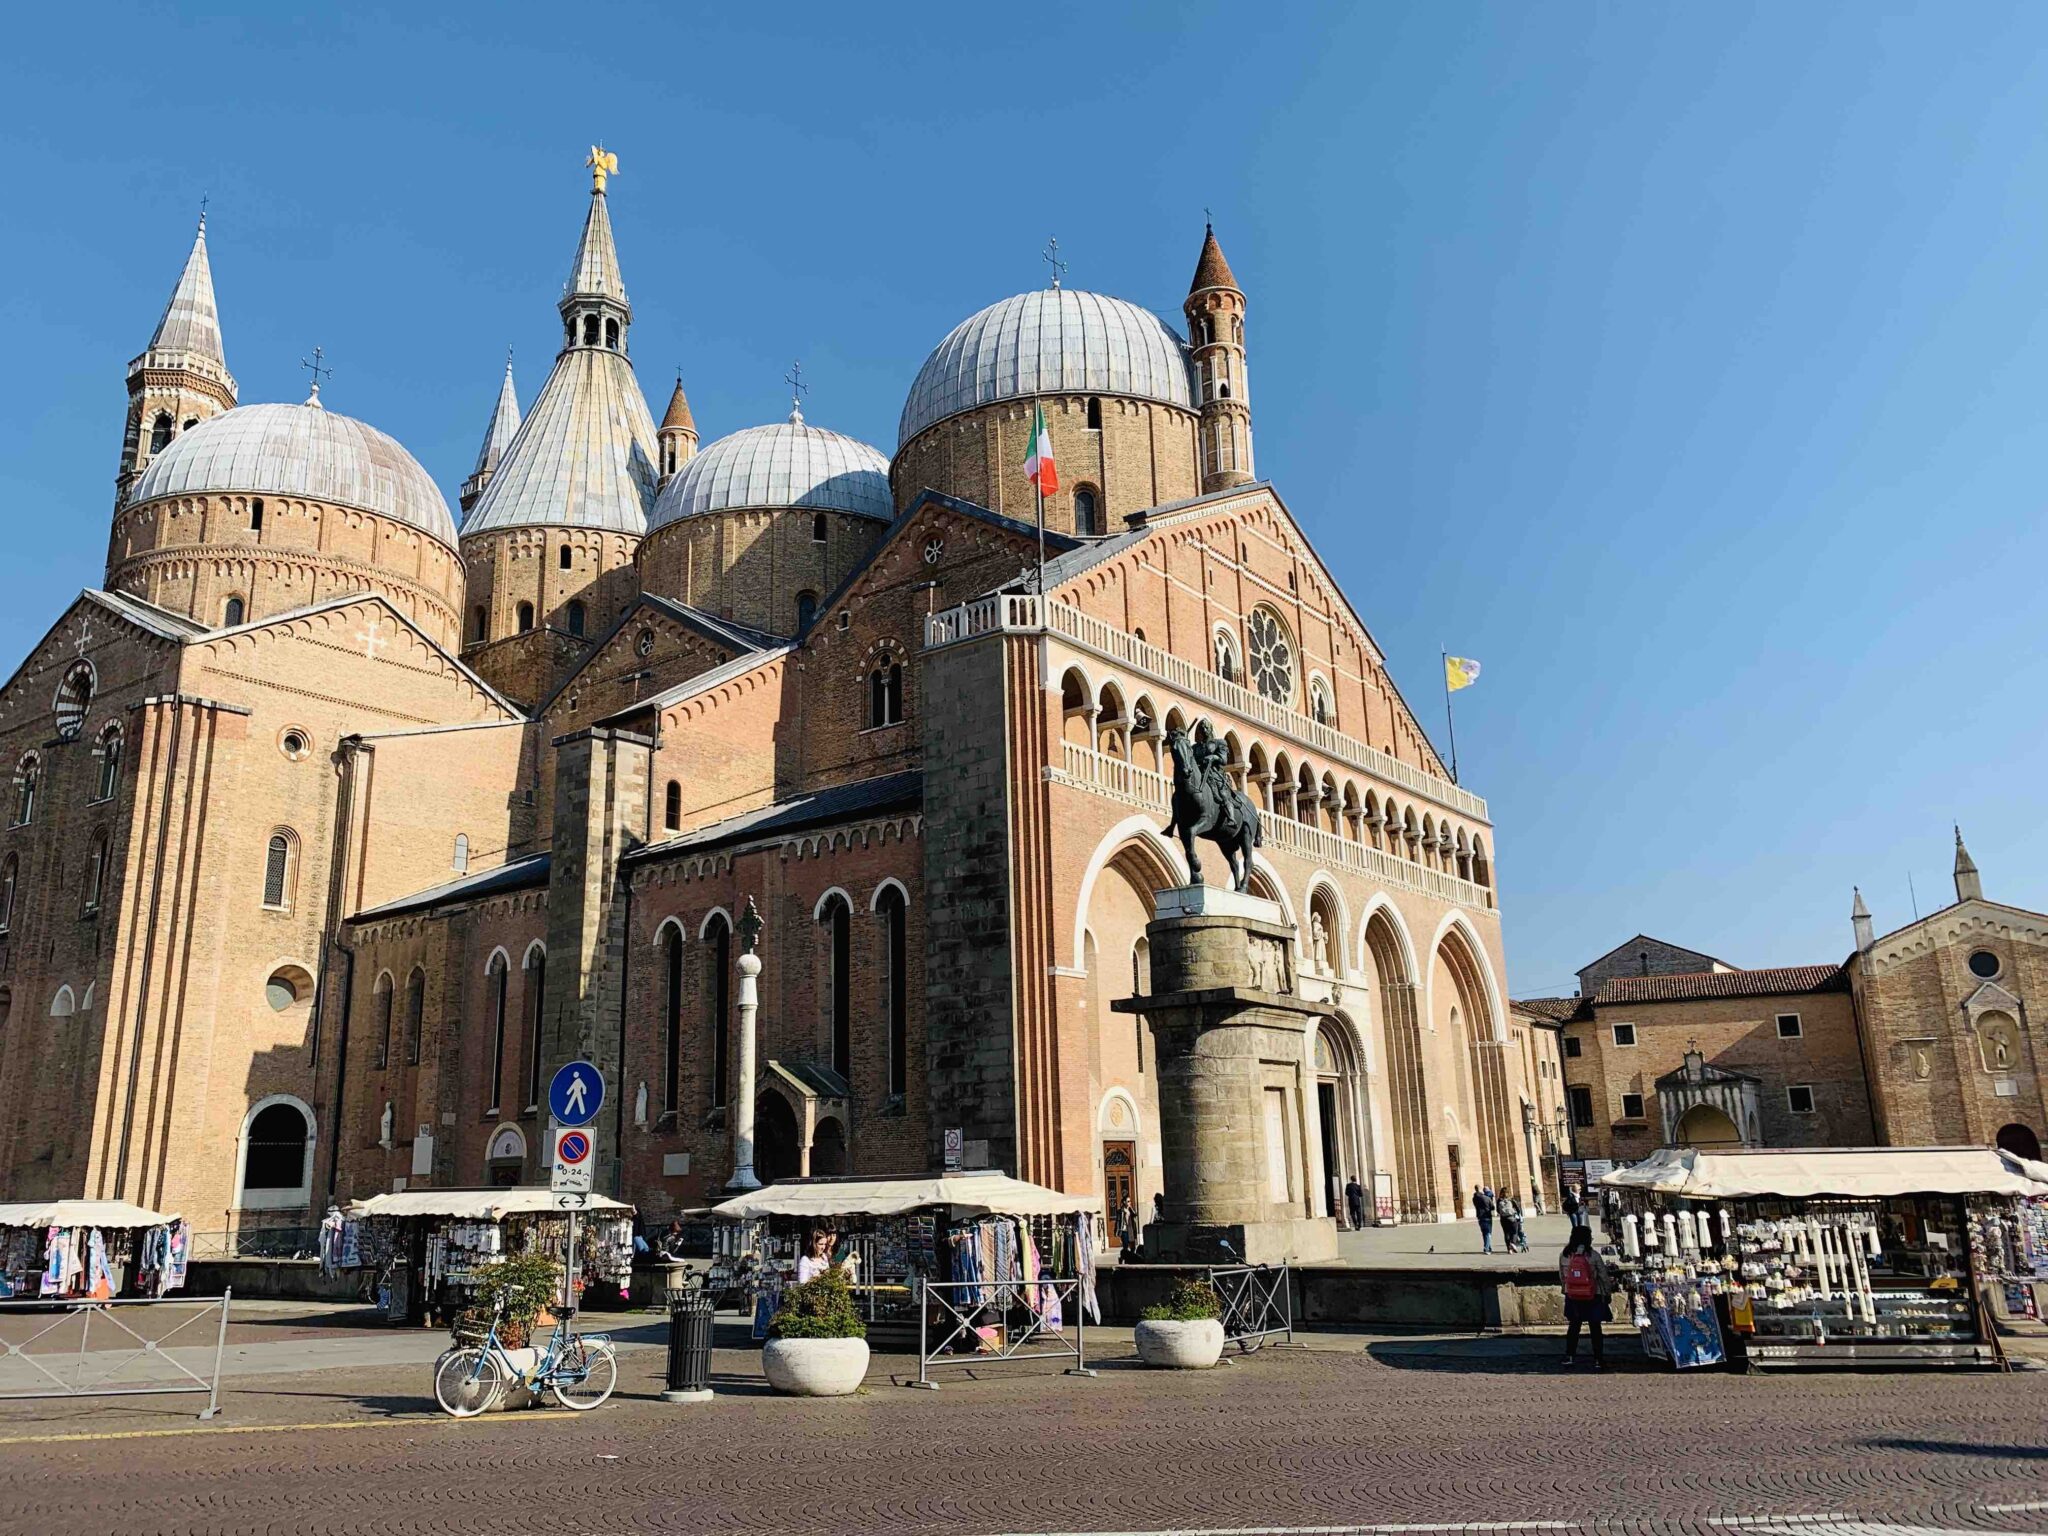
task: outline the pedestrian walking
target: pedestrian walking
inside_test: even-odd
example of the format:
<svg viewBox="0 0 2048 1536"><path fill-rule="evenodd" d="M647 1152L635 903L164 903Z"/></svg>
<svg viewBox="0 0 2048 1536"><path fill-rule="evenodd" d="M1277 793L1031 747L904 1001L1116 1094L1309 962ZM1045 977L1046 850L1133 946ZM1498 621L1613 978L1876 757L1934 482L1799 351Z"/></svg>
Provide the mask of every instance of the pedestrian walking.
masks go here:
<svg viewBox="0 0 2048 1536"><path fill-rule="evenodd" d="M1497 1212L1501 1225L1505 1249L1509 1253L1528 1250L1522 1220L1522 1209L1516 1197L1511 1192L1503 1192L1497 1199Z"/></svg>
<svg viewBox="0 0 2048 1536"><path fill-rule="evenodd" d="M1565 1184L1562 1193L1562 1209L1572 1227L1580 1225L1581 1203L1579 1193L1574 1185Z"/></svg>
<svg viewBox="0 0 2048 1536"><path fill-rule="evenodd" d="M1364 1189L1354 1173L1346 1183L1345 1192L1346 1202L1352 1228L1361 1230L1364 1225Z"/></svg>
<svg viewBox="0 0 2048 1536"><path fill-rule="evenodd" d="M1591 1229L1578 1224L1559 1258L1559 1271L1567 1323L1563 1362L1568 1367L1574 1364L1582 1326L1589 1332L1594 1369L1599 1372L1604 1366L1603 1324L1612 1318L1608 1299L1613 1287L1605 1262L1594 1248Z"/></svg>
<svg viewBox="0 0 2048 1536"><path fill-rule="evenodd" d="M1482 1239L1482 1253L1490 1254L1494 1219L1496 1207L1494 1197L1489 1187L1483 1185L1475 1189L1472 1198L1472 1206Z"/></svg>
<svg viewBox="0 0 2048 1536"><path fill-rule="evenodd" d="M1138 1240L1138 1229L1134 1207L1127 1197L1122 1203L1118 1211L1116 1220L1120 1245L1124 1250L1135 1250Z"/></svg>

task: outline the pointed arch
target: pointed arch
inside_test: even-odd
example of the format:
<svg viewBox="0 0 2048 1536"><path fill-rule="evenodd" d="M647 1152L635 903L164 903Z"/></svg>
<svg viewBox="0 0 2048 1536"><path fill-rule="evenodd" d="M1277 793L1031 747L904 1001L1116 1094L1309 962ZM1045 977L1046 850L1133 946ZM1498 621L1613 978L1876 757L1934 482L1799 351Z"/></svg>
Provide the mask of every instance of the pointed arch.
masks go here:
<svg viewBox="0 0 2048 1536"><path fill-rule="evenodd" d="M1522 1190L1524 1181L1517 1155L1518 1100L1511 1094L1505 1059L1506 1041L1497 995L1476 934L1461 913L1451 912L1439 924L1431 948L1429 1018L1443 1018L1451 1032L1464 1034L1462 1053L1467 1061L1470 1115L1479 1158L1478 1177L1496 1189ZM1455 1052L1461 1044L1454 1038L1451 1043Z"/></svg>
<svg viewBox="0 0 2048 1536"><path fill-rule="evenodd" d="M1381 893L1369 904L1361 930L1362 967L1371 979L1371 994L1387 1065L1397 1209L1403 1221L1435 1221L1439 1212L1429 1080L1423 1053L1413 945L1400 913Z"/></svg>
<svg viewBox="0 0 2048 1536"><path fill-rule="evenodd" d="M1110 828L1098 842L1086 866L1077 891L1067 964L1080 966L1087 916L1094 888L1104 869L1119 856L1138 859L1142 878L1157 879L1153 889L1187 885L1190 879L1179 849L1161 837L1156 816L1135 813Z"/></svg>

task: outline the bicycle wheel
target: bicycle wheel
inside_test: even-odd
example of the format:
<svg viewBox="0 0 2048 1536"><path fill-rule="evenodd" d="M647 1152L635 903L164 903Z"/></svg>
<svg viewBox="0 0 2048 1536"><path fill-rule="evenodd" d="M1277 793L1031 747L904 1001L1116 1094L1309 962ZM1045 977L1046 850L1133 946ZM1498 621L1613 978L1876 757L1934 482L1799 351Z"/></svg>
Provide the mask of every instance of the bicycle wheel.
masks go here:
<svg viewBox="0 0 2048 1536"><path fill-rule="evenodd" d="M481 1413L497 1400L506 1382L503 1367L494 1351L472 1346L453 1350L442 1358L435 1375L435 1395L444 1411L457 1418L471 1417Z"/></svg>
<svg viewBox="0 0 2048 1536"><path fill-rule="evenodd" d="M578 1411L594 1409L607 1400L615 1388L617 1375L615 1354L610 1344L577 1340L566 1349L549 1376L548 1385L555 1399L562 1407Z"/></svg>

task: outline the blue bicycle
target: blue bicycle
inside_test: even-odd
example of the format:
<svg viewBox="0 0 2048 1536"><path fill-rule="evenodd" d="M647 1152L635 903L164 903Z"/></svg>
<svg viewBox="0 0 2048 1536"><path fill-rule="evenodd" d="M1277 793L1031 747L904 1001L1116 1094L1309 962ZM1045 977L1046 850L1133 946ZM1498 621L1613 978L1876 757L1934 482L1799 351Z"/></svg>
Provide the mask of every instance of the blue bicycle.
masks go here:
<svg viewBox="0 0 2048 1536"><path fill-rule="evenodd" d="M475 1416L489 1409L514 1380L530 1391L545 1386L562 1407L578 1411L593 1410L609 1398L617 1382L616 1349L606 1336L575 1334L567 1314L559 1316L554 1330L531 1370L520 1367L498 1337L505 1313L499 1308L480 1342L455 1347L440 1358L435 1375L435 1396L446 1413L458 1418Z"/></svg>

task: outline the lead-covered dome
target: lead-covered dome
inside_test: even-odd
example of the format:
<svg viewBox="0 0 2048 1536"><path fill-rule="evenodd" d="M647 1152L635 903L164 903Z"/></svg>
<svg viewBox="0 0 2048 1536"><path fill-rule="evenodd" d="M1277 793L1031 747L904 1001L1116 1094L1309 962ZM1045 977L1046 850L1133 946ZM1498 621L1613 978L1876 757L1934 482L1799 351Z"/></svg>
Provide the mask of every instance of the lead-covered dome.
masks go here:
<svg viewBox="0 0 2048 1536"><path fill-rule="evenodd" d="M924 362L910 391L899 422L899 448L928 427L960 412L1008 399L1055 393L1125 395L1196 410L1195 397L1186 345L1155 313L1122 299L1081 291L1049 289L1021 294L989 306L956 326Z"/></svg>
<svg viewBox="0 0 2048 1536"><path fill-rule="evenodd" d="M785 422L744 429L717 440L702 450L660 491L648 531L688 518L734 509L790 506L851 513L888 522L893 516L887 458L874 447L838 433L806 425L798 412Z"/></svg>
<svg viewBox="0 0 2048 1536"><path fill-rule="evenodd" d="M452 549L458 547L454 518L433 479L395 439L361 422L309 402L303 405L257 404L236 408L178 435L149 464L129 497L130 506L167 496L226 492L293 496L380 514L418 529Z"/></svg>

